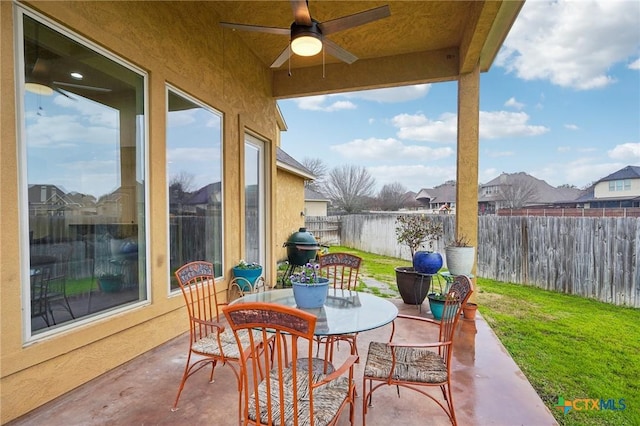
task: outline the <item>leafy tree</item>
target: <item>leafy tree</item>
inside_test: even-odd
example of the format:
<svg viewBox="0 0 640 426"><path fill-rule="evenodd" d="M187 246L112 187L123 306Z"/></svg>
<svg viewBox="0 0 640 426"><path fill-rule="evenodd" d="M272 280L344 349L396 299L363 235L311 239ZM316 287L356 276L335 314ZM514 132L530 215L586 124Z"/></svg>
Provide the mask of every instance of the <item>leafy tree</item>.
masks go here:
<svg viewBox="0 0 640 426"><path fill-rule="evenodd" d="M400 182L392 182L394 183L387 184L383 186L378 195L378 204L381 210L390 211L396 211L403 207L405 203L405 195L407 190Z"/></svg>
<svg viewBox="0 0 640 426"><path fill-rule="evenodd" d="M558 188L564 188L573 189L577 189L577 187L575 185L571 184L561 184L563 185L559 185Z"/></svg>
<svg viewBox="0 0 640 426"><path fill-rule="evenodd" d="M336 208L341 209L348 213L355 213L363 210L366 206L368 198L374 194L375 180L371 175L366 168L355 165L344 165L333 168L329 174L323 188L325 193Z"/></svg>

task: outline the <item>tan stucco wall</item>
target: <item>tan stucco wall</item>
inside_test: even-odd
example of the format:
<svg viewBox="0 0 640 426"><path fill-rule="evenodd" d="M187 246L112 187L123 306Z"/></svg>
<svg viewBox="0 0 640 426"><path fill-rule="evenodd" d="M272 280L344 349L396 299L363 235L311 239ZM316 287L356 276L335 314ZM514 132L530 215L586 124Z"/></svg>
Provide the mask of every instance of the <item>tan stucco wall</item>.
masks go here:
<svg viewBox="0 0 640 426"><path fill-rule="evenodd" d="M304 179L282 169L278 169L277 174L277 190L278 218L276 227L277 234L275 243L278 247L276 258L278 260L287 260L286 248L282 247L292 233L297 231L304 226L304 217L300 213L304 211Z"/></svg>
<svg viewBox="0 0 640 426"><path fill-rule="evenodd" d="M208 8L199 7L197 2L31 2L32 6L59 23L146 70L149 75L148 131L149 139L149 260L150 304L74 328L37 342L26 344L23 340L21 300L22 283L30 278L21 276L19 220L18 199L17 135L15 109L13 22L13 3L4 0L0 4L1 81L0 174L2 188L0 199L0 307L1 313L0 422L4 423L186 331L187 320L181 295L168 296L165 130L165 81L172 84L224 113L224 186L225 228L224 255L226 272L241 255L242 188L241 167L244 126L249 127L268 141L277 140L275 101L269 95L269 73L237 39L214 24L218 20ZM278 232L277 242L281 244L285 234L301 222L299 214L303 202L300 197L299 206L288 212L289 201L282 202L283 219L277 216L281 207L269 200L268 236L274 237L274 220L291 225ZM272 195L276 179L270 179L270 188ZM219 283L222 292L226 287L226 278ZM275 263L276 253L271 253L271 263Z"/></svg>

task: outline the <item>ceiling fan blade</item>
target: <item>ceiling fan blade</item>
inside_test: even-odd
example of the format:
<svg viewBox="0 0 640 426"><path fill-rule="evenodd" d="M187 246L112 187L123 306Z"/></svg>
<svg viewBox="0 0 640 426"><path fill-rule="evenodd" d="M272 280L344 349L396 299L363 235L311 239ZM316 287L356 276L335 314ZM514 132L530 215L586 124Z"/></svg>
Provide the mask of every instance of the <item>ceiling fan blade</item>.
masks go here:
<svg viewBox="0 0 640 426"><path fill-rule="evenodd" d="M53 81L53 84L61 86L64 86L76 88L107 93L112 91L111 89L98 87L82 85L72 83L68 83L56 81Z"/></svg>
<svg viewBox="0 0 640 426"><path fill-rule="evenodd" d="M390 16L390 10L388 5L380 7L328 21L321 23L318 25L324 36L327 35L375 21L381 19L385 18Z"/></svg>
<svg viewBox="0 0 640 426"><path fill-rule="evenodd" d="M274 61L271 65L270 67L273 68L278 68L288 60L291 54L290 46L288 44L287 46L281 53Z"/></svg>
<svg viewBox="0 0 640 426"><path fill-rule="evenodd" d="M294 17L295 23L299 25L310 26L312 25L312 21L310 13L308 8L308 4L307 0L290 0L291 5Z"/></svg>
<svg viewBox="0 0 640 426"><path fill-rule="evenodd" d="M247 31L267 33L279 35L290 35L290 28L282 28L261 26L242 24L224 22L220 22L221 26L238 30Z"/></svg>
<svg viewBox="0 0 640 426"><path fill-rule="evenodd" d="M50 64L49 61L45 60L41 58L37 58L32 70L32 74L35 75L40 75L47 74L49 69Z"/></svg>
<svg viewBox="0 0 640 426"><path fill-rule="evenodd" d="M74 100L76 99L66 93L61 89L57 87L53 86L50 87L56 92L70 99Z"/></svg>
<svg viewBox="0 0 640 426"><path fill-rule="evenodd" d="M351 64L357 60L358 58L354 55L338 45L327 38L323 38L323 45L327 53L348 64Z"/></svg>

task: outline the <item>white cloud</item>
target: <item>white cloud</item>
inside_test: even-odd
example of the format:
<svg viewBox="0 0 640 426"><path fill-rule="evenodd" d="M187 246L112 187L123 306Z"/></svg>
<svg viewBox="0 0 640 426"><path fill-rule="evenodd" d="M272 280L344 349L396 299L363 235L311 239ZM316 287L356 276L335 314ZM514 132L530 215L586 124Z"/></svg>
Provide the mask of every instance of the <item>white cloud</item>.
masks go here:
<svg viewBox="0 0 640 426"><path fill-rule="evenodd" d="M626 162L629 164L635 164L640 163L640 143L626 143L616 146L607 152L608 155L611 159Z"/></svg>
<svg viewBox="0 0 640 426"><path fill-rule="evenodd" d="M418 85L397 87L389 88L377 89L346 93L341 96L348 98L362 99L382 103L397 103L415 100L425 97L429 92L431 85L429 84L420 84Z"/></svg>
<svg viewBox="0 0 640 426"><path fill-rule="evenodd" d="M537 126L528 124L529 119L529 115L523 112L516 112L498 111L486 112L480 111L480 139L494 139L508 137L513 137L536 136L546 133L550 130L543 126Z"/></svg>
<svg viewBox="0 0 640 426"><path fill-rule="evenodd" d="M560 152L567 152L571 151L571 147L567 146L559 146L558 148L557 146L557 151Z"/></svg>
<svg viewBox="0 0 640 426"><path fill-rule="evenodd" d="M457 114L445 113L435 120L431 120L422 114L409 115L411 114L401 114L392 118L392 124L398 129L397 136L401 139L406 139L420 141L443 142L453 143L456 141L457 129Z"/></svg>
<svg viewBox="0 0 640 426"><path fill-rule="evenodd" d="M636 60L628 65L628 68L634 70L640 70L640 58Z"/></svg>
<svg viewBox="0 0 640 426"><path fill-rule="evenodd" d="M524 108L525 104L519 102L514 98L516 97L512 97L506 101L504 105L508 107L511 107L515 109L520 110Z"/></svg>
<svg viewBox="0 0 640 426"><path fill-rule="evenodd" d="M455 143L457 135L457 115L452 113L443 113L438 119L432 120L422 114L401 114L392 118L392 124L399 129L396 135L401 139L422 141ZM523 112L511 112L503 111L487 112L481 111L479 115L480 123L480 139L494 139L506 137L513 137L534 136L546 133L550 130L543 126L528 125L529 115Z"/></svg>
<svg viewBox="0 0 640 426"><path fill-rule="evenodd" d="M563 126L567 129L572 130L579 130L579 127L577 125L573 124L566 124Z"/></svg>
<svg viewBox="0 0 640 426"><path fill-rule="evenodd" d="M379 160L383 161L400 160L429 161L434 161L449 157L454 154L454 150L448 147L434 148L412 145L406 145L399 141L393 138L383 139L370 138L368 139L359 139L343 144L330 146L330 150L334 151L349 159L356 159L366 161Z"/></svg>
<svg viewBox="0 0 640 426"><path fill-rule="evenodd" d="M192 123L196 121L195 117L194 117L196 110L183 110L181 111L172 111L167 114L168 126L171 127L185 126Z"/></svg>
<svg viewBox="0 0 640 426"><path fill-rule="evenodd" d="M351 109L357 109L356 105L348 101L338 101L331 103L329 101L336 96L333 95L321 95L317 96L314 96L302 98L294 100L299 109L306 110L330 112Z"/></svg>
<svg viewBox="0 0 640 426"><path fill-rule="evenodd" d="M555 85L581 90L585 90L605 87L615 81L615 77L609 74L611 68L614 64L628 61L629 57L637 55L640 39L640 26L638 20L640 3L633 1L614 1L610 0L586 1L529 1L525 3L496 60L496 65L505 67L508 72L515 72L517 76L525 80L548 80Z"/></svg>

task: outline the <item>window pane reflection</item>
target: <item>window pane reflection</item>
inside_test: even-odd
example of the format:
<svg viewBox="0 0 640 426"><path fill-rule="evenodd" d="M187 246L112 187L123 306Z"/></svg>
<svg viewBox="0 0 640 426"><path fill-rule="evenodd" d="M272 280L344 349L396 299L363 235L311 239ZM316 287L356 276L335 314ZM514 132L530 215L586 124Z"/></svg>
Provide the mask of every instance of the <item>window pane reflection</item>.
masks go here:
<svg viewBox="0 0 640 426"><path fill-rule="evenodd" d="M222 174L221 115L215 111L192 100L174 90L168 90L167 145L167 169L168 181L171 288L175 290L178 286L173 274L176 269L188 262L199 260L213 262L216 277L222 276Z"/></svg>
<svg viewBox="0 0 640 426"><path fill-rule="evenodd" d="M31 330L34 334L118 307L146 299L145 253L144 106L144 76L28 16L23 14L24 96L24 117L26 166L29 231L30 265Z"/></svg>

